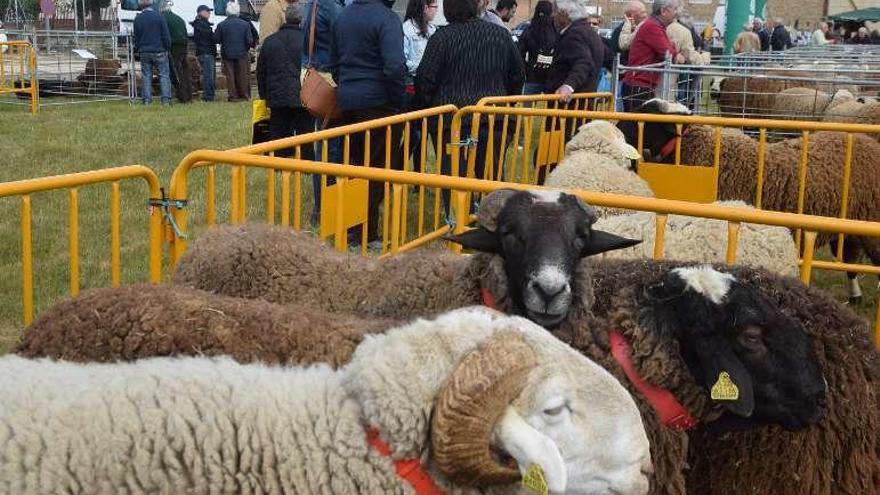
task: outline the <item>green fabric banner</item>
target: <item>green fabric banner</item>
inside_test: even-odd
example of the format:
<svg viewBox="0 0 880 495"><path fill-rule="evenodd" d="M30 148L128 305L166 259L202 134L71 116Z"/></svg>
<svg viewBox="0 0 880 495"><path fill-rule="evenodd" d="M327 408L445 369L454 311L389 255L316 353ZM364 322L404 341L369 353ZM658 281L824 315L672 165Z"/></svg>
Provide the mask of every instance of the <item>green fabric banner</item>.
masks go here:
<svg viewBox="0 0 880 495"><path fill-rule="evenodd" d="M724 37L725 53L731 53L734 41L739 33L743 31L744 25L755 17L763 18L766 22L765 13L765 9L767 0L728 0L726 8L726 20L724 28Z"/></svg>

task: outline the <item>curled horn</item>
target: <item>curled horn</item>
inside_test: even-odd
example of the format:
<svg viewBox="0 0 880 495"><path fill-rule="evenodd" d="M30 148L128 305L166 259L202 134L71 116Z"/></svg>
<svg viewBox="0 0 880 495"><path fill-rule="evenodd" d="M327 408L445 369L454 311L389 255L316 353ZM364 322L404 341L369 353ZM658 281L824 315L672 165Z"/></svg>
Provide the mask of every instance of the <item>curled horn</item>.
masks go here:
<svg viewBox="0 0 880 495"><path fill-rule="evenodd" d="M503 331L492 336L481 347L465 356L441 389L436 401L431 426L431 437L434 460L441 471L453 481L472 486L492 485L514 483L522 478L518 469L501 463L492 455L490 444L495 426L512 400L522 391L529 372L536 366L536 357L533 350L528 346L520 333L512 331Z"/></svg>
<svg viewBox="0 0 880 495"><path fill-rule="evenodd" d="M490 231L495 232L497 225L497 217L506 202L517 191L510 189L501 189L492 192L484 197L481 201L477 217L477 221L481 226Z"/></svg>

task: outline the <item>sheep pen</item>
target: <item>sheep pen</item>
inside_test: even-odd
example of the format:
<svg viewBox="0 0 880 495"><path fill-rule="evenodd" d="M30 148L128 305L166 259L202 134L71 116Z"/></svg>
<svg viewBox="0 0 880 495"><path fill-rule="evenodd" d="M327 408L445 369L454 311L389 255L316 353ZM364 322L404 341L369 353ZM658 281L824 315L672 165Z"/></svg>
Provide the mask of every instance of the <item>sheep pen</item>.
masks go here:
<svg viewBox="0 0 880 495"><path fill-rule="evenodd" d="M335 368L348 362L353 352L366 334L380 332L395 325L395 320L379 317L358 317L318 310L306 305L280 305L258 300L235 298L177 286L140 284L115 288L92 289L57 303L39 316L26 330L22 341L13 352L26 357L46 357L81 362L103 362L128 361L146 357L184 355L229 356L241 363L261 362L272 364L303 364L326 363Z"/></svg>

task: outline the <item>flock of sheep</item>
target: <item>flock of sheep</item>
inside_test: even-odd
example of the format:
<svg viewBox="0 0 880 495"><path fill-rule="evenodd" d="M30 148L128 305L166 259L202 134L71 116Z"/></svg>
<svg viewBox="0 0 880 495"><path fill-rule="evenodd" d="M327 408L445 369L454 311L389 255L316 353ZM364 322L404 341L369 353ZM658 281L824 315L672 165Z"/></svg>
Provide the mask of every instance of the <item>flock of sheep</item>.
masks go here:
<svg viewBox="0 0 880 495"><path fill-rule="evenodd" d="M171 283L90 290L50 307L30 326L13 354L0 358L0 493L178 493L479 494L522 493L651 495L880 494L880 359L863 320L824 293L795 280L798 259L790 231L779 227L742 226L735 267L723 266L727 228L722 221L671 216L667 224L665 258L678 261L651 261L655 216L594 207L558 190L498 191L481 198L476 228L448 238L476 254L425 250L382 259L337 252L310 235L263 224L212 228L194 242L176 268ZM632 147L634 127L593 120L567 144L566 157L547 179L547 186L651 196L651 189L630 167L641 152ZM842 134L814 133L810 139L806 213L836 216L840 201ZM754 197L757 142L740 132L723 132L718 199L746 209ZM855 135L849 217L880 221L880 144L870 137ZM792 210L796 201L800 140L767 144L763 198L767 209ZM664 124L645 125L645 147L661 159L669 139L680 139L683 163L712 164L715 130L689 125L681 136ZM850 260L864 252L880 265L877 240L851 238L844 245ZM681 106L654 99L642 111L687 113Z"/></svg>
<svg viewBox="0 0 880 495"><path fill-rule="evenodd" d="M89 290L46 311L29 327L14 354L0 359L0 493L486 493L659 494L874 493L880 483L880 361L863 320L821 292L762 268L673 261L603 259L602 253L630 250L638 241L598 229L599 213L573 196L558 192L501 190L482 198L477 227L450 239L477 253L465 256L430 249L381 260L334 251L310 235L276 227L251 225L214 228L193 243L168 284Z"/></svg>

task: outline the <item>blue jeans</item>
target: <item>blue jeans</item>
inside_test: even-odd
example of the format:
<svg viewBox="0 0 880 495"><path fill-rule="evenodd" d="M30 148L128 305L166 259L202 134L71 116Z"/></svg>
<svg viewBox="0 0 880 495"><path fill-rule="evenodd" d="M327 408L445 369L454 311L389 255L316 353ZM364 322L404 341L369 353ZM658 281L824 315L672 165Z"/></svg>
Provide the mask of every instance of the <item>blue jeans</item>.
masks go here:
<svg viewBox="0 0 880 495"><path fill-rule="evenodd" d="M169 58L167 52L140 53L143 80L142 97L144 105L152 103L152 65L155 63L158 68L159 74L161 97L161 103L166 104L171 104L171 87Z"/></svg>
<svg viewBox="0 0 880 495"><path fill-rule="evenodd" d="M205 54L197 56L198 58L202 72L202 101L213 101L215 97L215 80L216 74L215 59L214 55Z"/></svg>

